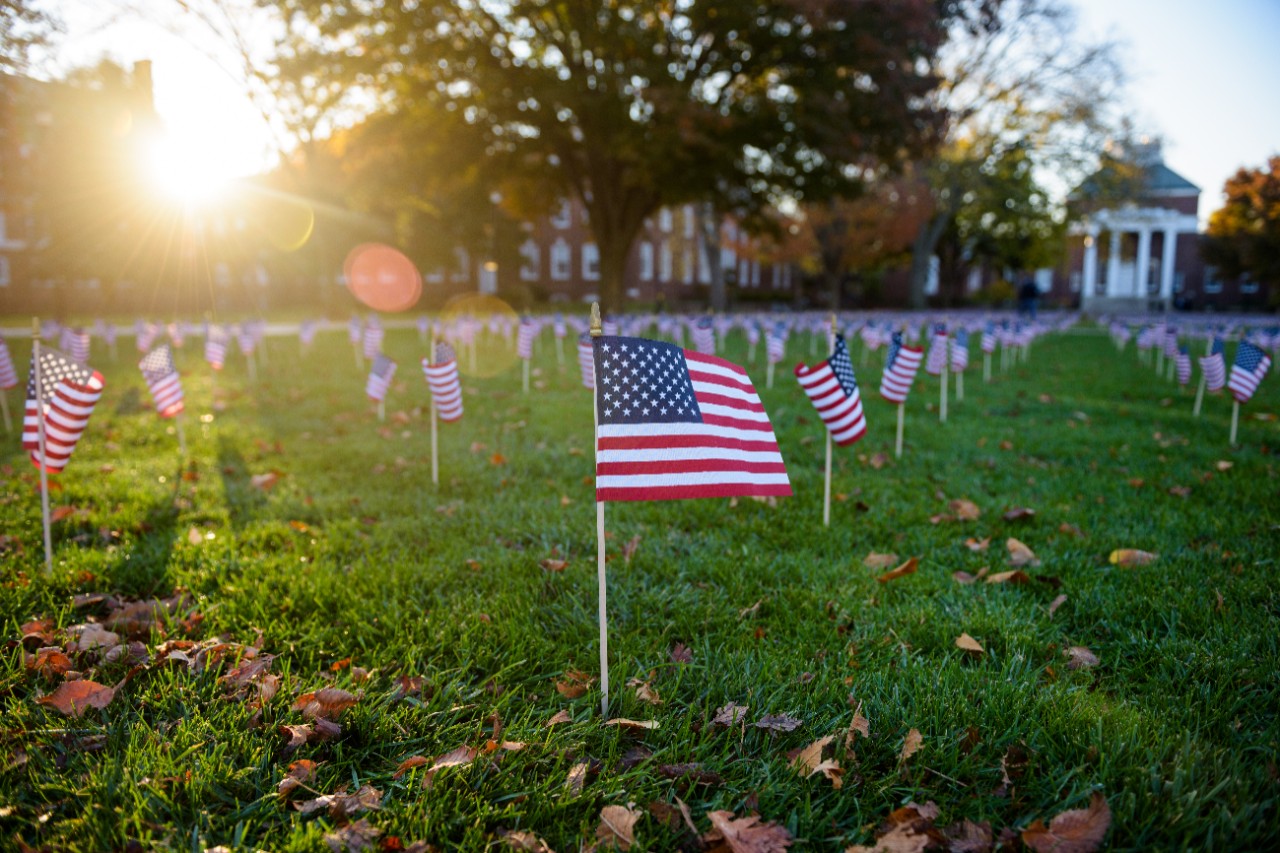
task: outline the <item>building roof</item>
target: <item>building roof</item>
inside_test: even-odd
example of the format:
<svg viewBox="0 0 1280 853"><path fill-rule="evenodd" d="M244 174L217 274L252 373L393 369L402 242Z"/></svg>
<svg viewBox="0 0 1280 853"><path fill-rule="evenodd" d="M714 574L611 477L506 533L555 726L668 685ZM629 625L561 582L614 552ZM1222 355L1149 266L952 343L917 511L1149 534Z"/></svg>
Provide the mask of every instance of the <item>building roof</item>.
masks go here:
<svg viewBox="0 0 1280 853"><path fill-rule="evenodd" d="M1143 184L1143 189L1148 192L1163 194L1191 194L1200 192L1200 188L1182 176L1171 169L1160 160L1145 167L1145 178Z"/></svg>

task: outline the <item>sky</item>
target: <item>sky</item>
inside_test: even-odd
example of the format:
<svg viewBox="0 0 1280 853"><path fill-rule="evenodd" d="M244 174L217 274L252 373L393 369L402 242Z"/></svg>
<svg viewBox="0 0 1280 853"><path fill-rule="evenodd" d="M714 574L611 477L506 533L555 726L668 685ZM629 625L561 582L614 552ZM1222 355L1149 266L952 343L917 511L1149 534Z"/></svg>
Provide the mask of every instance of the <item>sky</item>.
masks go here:
<svg viewBox="0 0 1280 853"><path fill-rule="evenodd" d="M1223 182L1241 166L1259 167L1280 150L1280 0L1075 0L1083 35L1115 40L1129 76L1128 99L1136 130L1163 138L1165 164L1202 188L1200 216L1203 222L1221 203ZM126 63L152 59L156 106L188 168L223 178L256 173L272 164L276 148L270 128L234 77L236 61L208 37L209 28L183 21L173 13L179 0L46 0L66 24L66 36L53 60L56 65L88 64L104 54ZM236 6L250 0L212 0Z"/></svg>

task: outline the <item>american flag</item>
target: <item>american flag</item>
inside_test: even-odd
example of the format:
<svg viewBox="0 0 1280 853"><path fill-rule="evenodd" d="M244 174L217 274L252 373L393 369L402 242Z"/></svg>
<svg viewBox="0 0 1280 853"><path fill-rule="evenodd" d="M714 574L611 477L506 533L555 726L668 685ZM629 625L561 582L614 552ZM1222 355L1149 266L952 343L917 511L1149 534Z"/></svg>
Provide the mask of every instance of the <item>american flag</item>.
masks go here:
<svg viewBox="0 0 1280 853"><path fill-rule="evenodd" d="M155 340L159 333L159 328L154 324L140 320L135 323L135 343L138 351L144 353L150 350Z"/></svg>
<svg viewBox="0 0 1280 853"><path fill-rule="evenodd" d="M1262 349L1247 341L1241 341L1237 350L1235 361L1232 367L1227 385L1235 400L1241 403L1247 402L1253 395L1262 379L1271 365L1271 359Z"/></svg>
<svg viewBox="0 0 1280 853"><path fill-rule="evenodd" d="M362 338L362 323L359 317L354 316L349 320L348 327L348 331L349 341L353 347L360 345Z"/></svg>
<svg viewBox="0 0 1280 853"><path fill-rule="evenodd" d="M517 353L520 358L527 360L532 358L533 343L537 332L537 326L531 317L523 317L520 322L517 340Z"/></svg>
<svg viewBox="0 0 1280 853"><path fill-rule="evenodd" d="M918 347L903 346L902 332L896 330L892 335L883 373L880 389L881 396L890 402L902 404L909 394L913 380L923 359L923 350Z"/></svg>
<svg viewBox="0 0 1280 853"><path fill-rule="evenodd" d="M962 328L956 331L955 336L951 343L950 369L954 372L962 372L966 370L969 362L969 332Z"/></svg>
<svg viewBox="0 0 1280 853"><path fill-rule="evenodd" d="M317 322L308 320L301 323L299 330L299 335L300 343L304 346L310 346L313 342L317 332Z"/></svg>
<svg viewBox="0 0 1280 853"><path fill-rule="evenodd" d="M842 446L854 443L866 434L866 425L860 394L844 337L837 334L834 352L827 360L812 368L799 364L795 369L796 376L830 432L835 443Z"/></svg>
<svg viewBox="0 0 1280 853"><path fill-rule="evenodd" d="M237 341L240 351L247 357L253 354L256 348L257 342L252 327L247 323L241 325L237 332Z"/></svg>
<svg viewBox="0 0 1280 853"><path fill-rule="evenodd" d="M637 338L606 336L594 339L598 423L597 440L597 501L652 500L737 496L786 496L792 493L773 429L763 406L745 370L725 360L681 348L673 344Z"/></svg>
<svg viewBox="0 0 1280 853"><path fill-rule="evenodd" d="M30 452L31 462L51 473L58 473L65 467L103 390L104 382L101 374L86 366L78 364L58 351L40 347L41 394L37 396L34 354L28 384L21 445ZM39 448L39 422L44 419L45 451L42 461Z"/></svg>
<svg viewBox="0 0 1280 853"><path fill-rule="evenodd" d="M594 360L592 339L589 333L583 333L578 340L578 358L583 386L589 389L594 389L595 385L594 378Z"/></svg>
<svg viewBox="0 0 1280 853"><path fill-rule="evenodd" d="M422 359L422 367L432 395L433 404L441 420L451 422L460 419L463 413L463 403L457 362L455 352L449 344L441 342L435 346L434 360L427 358Z"/></svg>
<svg viewBox="0 0 1280 853"><path fill-rule="evenodd" d="M617 336L619 333L619 324L617 320L613 318L604 318L602 321L602 331L604 336Z"/></svg>
<svg viewBox="0 0 1280 853"><path fill-rule="evenodd" d="M227 346L226 339L226 334L222 328L212 325L208 330L205 347L205 359L213 370L222 370L225 363Z"/></svg>
<svg viewBox="0 0 1280 853"><path fill-rule="evenodd" d="M760 336L759 326L754 322L746 322L744 326L749 346L753 347L758 344Z"/></svg>
<svg viewBox="0 0 1280 853"><path fill-rule="evenodd" d="M365 358L374 359L381 354L382 345L385 333L381 325L376 318L370 318L363 331L363 354Z"/></svg>
<svg viewBox="0 0 1280 853"><path fill-rule="evenodd" d="M934 325L926 363L926 372L932 375L941 375L948 360L948 337L946 327L943 323Z"/></svg>
<svg viewBox="0 0 1280 853"><path fill-rule="evenodd" d="M1206 391L1214 392L1220 391L1226 385L1226 373L1224 359L1225 344L1222 338L1214 336L1209 355L1198 358L1204 378Z"/></svg>
<svg viewBox="0 0 1280 853"><path fill-rule="evenodd" d="M567 334L567 328L563 314L557 313L554 318L553 325L553 331L556 338L561 339L565 338Z"/></svg>
<svg viewBox="0 0 1280 853"><path fill-rule="evenodd" d="M987 323L984 329L980 345L982 352L986 354L991 354L995 352L997 346L998 340L994 323Z"/></svg>
<svg viewBox="0 0 1280 853"><path fill-rule="evenodd" d="M695 349L700 353L706 355L715 355L715 332L713 328L711 318L707 317L702 317L695 322L690 330Z"/></svg>
<svg viewBox="0 0 1280 853"><path fill-rule="evenodd" d="M9 351L7 345L2 337L0 337L0 391L8 390L14 387L18 384L18 379L14 365Z"/></svg>
<svg viewBox="0 0 1280 853"><path fill-rule="evenodd" d="M378 353L374 359L366 386L366 392L369 398L375 402L383 401L389 388L397 367L396 363L382 353Z"/></svg>
<svg viewBox="0 0 1280 853"><path fill-rule="evenodd" d="M175 348L182 348L184 344L184 333L183 324L174 322L167 325L167 332L172 343Z"/></svg>
<svg viewBox="0 0 1280 853"><path fill-rule="evenodd" d="M87 364L90 353L90 334L80 327L73 328L63 327L61 338L62 346L73 360L81 364Z"/></svg>
<svg viewBox="0 0 1280 853"><path fill-rule="evenodd" d="M1188 351L1186 347L1181 347L1177 352L1175 359L1175 365L1177 380L1180 385L1187 385L1190 381L1192 370L1191 360Z"/></svg>
<svg viewBox="0 0 1280 853"><path fill-rule="evenodd" d="M1171 325L1166 325L1164 332L1164 352L1166 357L1172 359L1176 359L1178 354L1178 335L1177 328Z"/></svg>
<svg viewBox="0 0 1280 853"><path fill-rule="evenodd" d="M159 416L166 418L175 416L184 410L183 391L178 373L168 344L162 344L144 357L138 364L154 400Z"/></svg>
<svg viewBox="0 0 1280 853"><path fill-rule="evenodd" d="M770 363L779 363L783 358L785 353L786 343L786 328L783 323L777 322L767 337L767 358Z"/></svg>

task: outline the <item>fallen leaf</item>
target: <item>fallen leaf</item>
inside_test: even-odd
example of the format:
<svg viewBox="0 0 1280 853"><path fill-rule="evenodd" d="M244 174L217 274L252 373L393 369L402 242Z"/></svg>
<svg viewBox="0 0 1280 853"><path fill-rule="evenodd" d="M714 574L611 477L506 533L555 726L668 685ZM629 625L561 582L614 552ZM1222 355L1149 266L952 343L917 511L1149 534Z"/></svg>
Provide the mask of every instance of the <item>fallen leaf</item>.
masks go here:
<svg viewBox="0 0 1280 853"><path fill-rule="evenodd" d="M696 784L709 785L720 785L725 780L718 774L704 769L703 764L696 762L659 765L657 769L659 774L665 778L676 780L685 780Z"/></svg>
<svg viewBox="0 0 1280 853"><path fill-rule="evenodd" d="M631 678L626 682L626 686L633 688L638 699L653 705L661 705L662 701L657 692L649 682L642 681L638 678Z"/></svg>
<svg viewBox="0 0 1280 853"><path fill-rule="evenodd" d="M1064 650L1064 655L1068 657L1067 668L1073 670L1098 666L1100 662L1099 658L1088 648L1081 646L1073 646Z"/></svg>
<svg viewBox="0 0 1280 853"><path fill-rule="evenodd" d="M82 651L98 648L107 649L119 645L120 639L117 634L93 623L89 623L81 627L77 635L75 643L75 650Z"/></svg>
<svg viewBox="0 0 1280 853"><path fill-rule="evenodd" d="M615 726L630 731L645 731L659 729L660 723L654 720L635 720L624 718L612 718L604 722L604 726Z"/></svg>
<svg viewBox="0 0 1280 853"><path fill-rule="evenodd" d="M1038 853L1092 853L1100 848L1111 822L1111 813L1104 797L1095 791L1087 808L1065 811L1053 818L1047 828L1039 819L1022 831L1021 836L1023 843Z"/></svg>
<svg viewBox="0 0 1280 853"><path fill-rule="evenodd" d="M919 560L915 557L911 557L904 563L896 568L877 577L876 580L881 583L886 583L891 580L916 572Z"/></svg>
<svg viewBox="0 0 1280 853"><path fill-rule="evenodd" d="M1084 538L1084 533L1078 526L1072 523L1064 522L1058 528L1059 532L1079 538Z"/></svg>
<svg viewBox="0 0 1280 853"><path fill-rule="evenodd" d="M469 765L477 755L477 749L465 745L455 749L436 758L424 776L422 783L422 788L429 788L433 786L435 776L440 770L450 767L459 767Z"/></svg>
<svg viewBox="0 0 1280 853"><path fill-rule="evenodd" d="M357 703L359 697L339 688L327 687L317 691L300 695L293 703L292 710L300 710L305 718L336 720L343 712Z"/></svg>
<svg viewBox="0 0 1280 853"><path fill-rule="evenodd" d="M868 568L873 569L881 569L888 568L898 563L898 557L896 554L871 552L863 559L863 565Z"/></svg>
<svg viewBox="0 0 1280 853"><path fill-rule="evenodd" d="M64 674L72 668L72 661L59 647L41 647L33 656L25 657L25 665L28 670L37 672L47 677L51 677Z"/></svg>
<svg viewBox="0 0 1280 853"><path fill-rule="evenodd" d="M343 792L323 796L296 804L300 814L305 815L324 810L335 820L342 820L362 811L380 810L381 806L381 792L369 785L363 785L354 795Z"/></svg>
<svg viewBox="0 0 1280 853"><path fill-rule="evenodd" d="M850 726L850 732L856 732L860 734L865 738L870 738L871 734L869 724L869 720L863 715L859 709L855 711L853 719Z"/></svg>
<svg viewBox="0 0 1280 853"><path fill-rule="evenodd" d="M1051 603L1048 610L1050 617L1052 617L1056 611L1062 604L1066 602L1068 597L1064 594L1059 594Z"/></svg>
<svg viewBox="0 0 1280 853"><path fill-rule="evenodd" d="M1173 486L1168 489L1168 491L1171 495L1183 498L1188 498L1192 491L1190 487L1182 486Z"/></svg>
<svg viewBox="0 0 1280 853"><path fill-rule="evenodd" d="M981 510L976 504L969 500L965 499L957 499L949 502L948 507L954 515L955 519L962 521L977 520L981 515Z"/></svg>
<svg viewBox="0 0 1280 853"><path fill-rule="evenodd" d="M966 819L942 830L947 840L947 847L948 853L988 853L993 847L993 835L991 827L988 822L975 823Z"/></svg>
<svg viewBox="0 0 1280 853"><path fill-rule="evenodd" d="M66 505L55 507L50 514L50 522L55 523L59 522L69 517L76 515L79 511L77 507Z"/></svg>
<svg viewBox="0 0 1280 853"><path fill-rule="evenodd" d="M565 560L560 560L547 558L540 561L539 565L545 570L551 572L563 572L569 563Z"/></svg>
<svg viewBox="0 0 1280 853"><path fill-rule="evenodd" d="M1216 469L1220 472L1225 472L1231 469L1234 463L1227 460L1218 460L1215 465Z"/></svg>
<svg viewBox="0 0 1280 853"><path fill-rule="evenodd" d="M686 828L695 838L698 834L688 807L680 798L676 797L676 807L661 801L655 801L648 804L647 809L652 816L672 831L679 834Z"/></svg>
<svg viewBox="0 0 1280 853"><path fill-rule="evenodd" d="M507 461L505 456L500 453L493 453L489 459L490 465L497 466L505 465Z"/></svg>
<svg viewBox="0 0 1280 853"><path fill-rule="evenodd" d="M1015 538L1009 538L1005 544L1009 553L1009 561L1010 565L1017 567L1029 565L1034 566L1040 565L1040 561L1030 548Z"/></svg>
<svg viewBox="0 0 1280 853"><path fill-rule="evenodd" d="M817 767L822 763L822 752L834 740L834 736L830 735L818 739L802 749L797 753L790 763L790 767L806 777L817 771Z"/></svg>
<svg viewBox="0 0 1280 853"><path fill-rule="evenodd" d="M595 678L578 670L571 670L564 673L565 680L555 682L555 690L567 699L576 699L585 694L591 685L595 682Z"/></svg>
<svg viewBox="0 0 1280 853"><path fill-rule="evenodd" d="M766 715L757 720L754 726L763 729L773 731L790 732L802 725L802 721L783 713L782 715Z"/></svg>
<svg viewBox="0 0 1280 853"><path fill-rule="evenodd" d="M988 549L990 542L990 537L986 537L981 539L977 539L970 537L965 540L964 544L971 552L983 552Z"/></svg>
<svg viewBox="0 0 1280 853"><path fill-rule="evenodd" d="M397 767L393 774L393 779L399 779L413 769L427 764L429 759L421 755L413 755L403 760Z"/></svg>
<svg viewBox="0 0 1280 853"><path fill-rule="evenodd" d="M931 838L927 833L919 832L912 826L905 824L899 824L877 838L876 842L873 846L853 845L846 848L844 853L922 853L930 842Z"/></svg>
<svg viewBox="0 0 1280 853"><path fill-rule="evenodd" d="M306 783L313 777L317 766L315 761L308 759L299 759L290 764L285 776L278 785L278 793L283 797L289 796L292 792Z"/></svg>
<svg viewBox="0 0 1280 853"><path fill-rule="evenodd" d="M373 850L377 842L377 838L381 835L382 831L368 823L367 818L361 818L360 820L348 823L324 835L324 840L330 849L331 853L341 853L344 849L350 853L361 853L366 850Z"/></svg>
<svg viewBox="0 0 1280 853"><path fill-rule="evenodd" d="M958 570L952 574L953 579L963 585L973 584L978 578L972 574L962 570Z"/></svg>
<svg viewBox="0 0 1280 853"><path fill-rule="evenodd" d="M48 705L65 715L73 717L80 717L90 708L105 709L114 697L116 689L87 680L65 681L52 693L36 700L38 704Z"/></svg>
<svg viewBox="0 0 1280 853"><path fill-rule="evenodd" d="M1033 517L1037 514L1034 509L1023 507L1017 507L1007 510L1002 516L1005 521L1011 522Z"/></svg>
<svg viewBox="0 0 1280 853"><path fill-rule="evenodd" d="M252 487L264 491L268 491L276 485L282 474L277 471L269 471L269 472L251 476L250 483Z"/></svg>
<svg viewBox="0 0 1280 853"><path fill-rule="evenodd" d="M548 719L544 726L549 727L564 723L568 723L572 721L572 717L570 716L569 712L565 710L561 710Z"/></svg>
<svg viewBox="0 0 1280 853"><path fill-rule="evenodd" d="M972 637L966 633L962 633L955 641L956 647L968 652L979 655L985 654L985 649Z"/></svg>
<svg viewBox="0 0 1280 853"><path fill-rule="evenodd" d="M499 830L498 834L509 847L518 851L524 851L528 853L555 853L543 840L537 837L534 833L525 831L513 831Z"/></svg>
<svg viewBox="0 0 1280 853"><path fill-rule="evenodd" d="M1109 562L1114 565L1123 566L1141 566L1150 564L1157 558L1159 554L1133 549L1118 549L1112 551L1109 557Z"/></svg>
<svg viewBox="0 0 1280 853"><path fill-rule="evenodd" d="M673 663L682 664L691 664L693 660L692 652L687 646L682 643L676 643L671 649L669 653L669 658Z"/></svg>
<svg viewBox="0 0 1280 853"><path fill-rule="evenodd" d="M877 452L870 458L869 463L872 468L879 471L882 468L888 463L888 456L882 452Z"/></svg>
<svg viewBox="0 0 1280 853"><path fill-rule="evenodd" d="M570 769L565 784L566 790L572 795L577 795L583 790L590 765L588 762L580 762L575 764Z"/></svg>
<svg viewBox="0 0 1280 853"><path fill-rule="evenodd" d="M603 845L614 846L624 851L629 850L634 843L634 825L644 812L634 811L624 806L610 805L602 808L600 815L600 822L596 830L596 837Z"/></svg>
<svg viewBox="0 0 1280 853"><path fill-rule="evenodd" d="M899 758L900 762L904 762L917 752L921 748L923 740L921 733L917 729L911 728L905 737Z"/></svg>
<svg viewBox="0 0 1280 853"><path fill-rule="evenodd" d="M997 584L1007 582L1017 584L1025 584L1030 582L1031 578L1026 573L1019 569L1009 571L996 573L989 575L986 579L986 583L991 584Z"/></svg>
<svg viewBox="0 0 1280 853"><path fill-rule="evenodd" d="M711 722L714 724L729 726L741 721L745 723L745 716L750 707L731 702L718 709L717 713Z"/></svg>
<svg viewBox="0 0 1280 853"><path fill-rule="evenodd" d="M700 839L705 843L721 850L725 844L732 853L782 853L793 844L793 838L786 828L774 822L761 823L759 816L754 815L736 819L732 812L724 810L708 812L707 816L713 828Z"/></svg>

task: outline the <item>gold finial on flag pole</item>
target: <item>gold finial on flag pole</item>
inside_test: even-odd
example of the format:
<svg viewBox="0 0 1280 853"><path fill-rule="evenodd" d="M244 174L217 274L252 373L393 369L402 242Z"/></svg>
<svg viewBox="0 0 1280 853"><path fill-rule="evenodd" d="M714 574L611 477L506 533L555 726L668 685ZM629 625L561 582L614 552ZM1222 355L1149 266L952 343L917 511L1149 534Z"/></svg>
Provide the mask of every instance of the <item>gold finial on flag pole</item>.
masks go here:
<svg viewBox="0 0 1280 853"><path fill-rule="evenodd" d="M590 333L592 337L597 337L602 336L603 332L602 320L600 308L598 302L593 302L591 307L590 320Z"/></svg>

